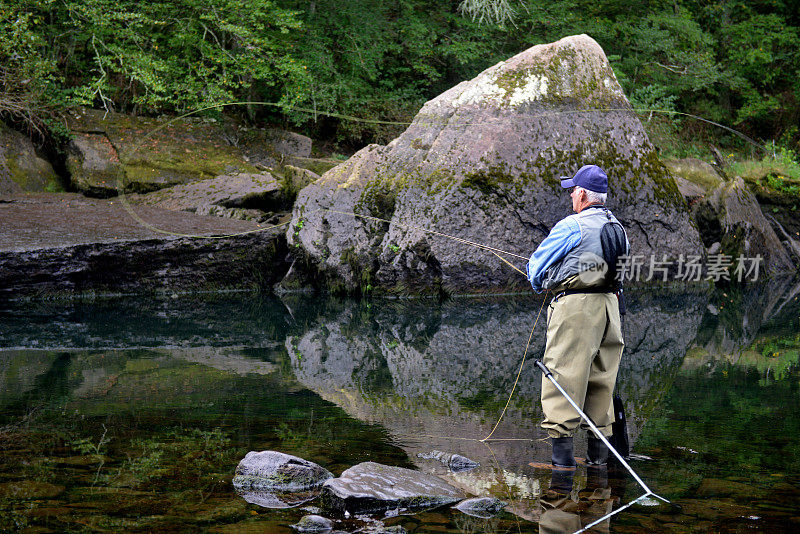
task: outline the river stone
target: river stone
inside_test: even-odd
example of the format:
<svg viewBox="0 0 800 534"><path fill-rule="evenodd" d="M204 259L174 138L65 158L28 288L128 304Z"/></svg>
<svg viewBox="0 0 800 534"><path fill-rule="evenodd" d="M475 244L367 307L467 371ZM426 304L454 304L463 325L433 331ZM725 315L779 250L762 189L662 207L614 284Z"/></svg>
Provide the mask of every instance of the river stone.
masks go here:
<svg viewBox="0 0 800 534"><path fill-rule="evenodd" d="M298 191L302 189L311 183L317 180L320 176L311 170L291 165L285 165L283 168L284 177L286 181L290 185L293 190Z"/></svg>
<svg viewBox="0 0 800 534"><path fill-rule="evenodd" d="M712 191L724 181L722 177L712 165L698 158L684 158L682 159L668 159L663 162L676 179L676 182L684 196L699 196Z"/></svg>
<svg viewBox="0 0 800 534"><path fill-rule="evenodd" d="M307 515L302 517L298 523L290 526L299 532L324 532L332 530L334 525L333 521L324 517L317 515Z"/></svg>
<svg viewBox="0 0 800 534"><path fill-rule="evenodd" d="M478 497L474 498L466 499L452 507L468 515L481 518L488 518L492 517L501 511L507 504L495 497Z"/></svg>
<svg viewBox="0 0 800 534"><path fill-rule="evenodd" d="M256 222L263 222L270 218L270 215L266 214L262 210L239 208L227 208L213 204L207 204L199 206L195 211L196 215L207 215L231 219L255 221Z"/></svg>
<svg viewBox="0 0 800 534"><path fill-rule="evenodd" d="M333 477L332 473L316 464L298 457L275 451L251 451L241 460L236 469L232 484L238 489L248 489L271 490L288 492L309 490L320 486L325 481Z"/></svg>
<svg viewBox="0 0 800 534"><path fill-rule="evenodd" d="M276 151L287 156L308 157L311 155L312 145L312 141L309 137L289 131L277 129L266 129L265 134L267 142L272 145Z"/></svg>
<svg viewBox="0 0 800 534"><path fill-rule="evenodd" d="M346 512L352 515L378 513L396 509L417 510L429 509L455 502L464 497L463 492L435 476L408 469L369 462L363 462L344 471L340 477L326 481L322 486L321 503L324 508L342 514Z"/></svg>
<svg viewBox="0 0 800 534"><path fill-rule="evenodd" d="M116 149L105 133L87 133L75 132L69 143L67 153L67 167L72 180L72 186L80 191L93 196L113 196L118 183L125 178L124 168L121 163Z"/></svg>
<svg viewBox="0 0 800 534"><path fill-rule="evenodd" d="M635 254L649 256L702 254L703 247L685 201L630 106L600 45L584 34L529 49L452 88L425 104L405 132L385 146L369 145L299 192L287 236L292 251L313 274L314 282L353 291L366 290L400 293L529 290L529 281L485 250L426 232L435 231L495 247L520 256L507 258L520 266L557 222L572 212L568 192L560 187L559 176L572 174L584 164L595 163L607 170L610 182L609 206L626 227ZM385 219L390 223L355 217L351 213Z"/></svg>
<svg viewBox="0 0 800 534"><path fill-rule="evenodd" d="M259 170L251 164L237 145L235 126L194 117L176 118L158 118L136 117L118 113L76 107L66 117L72 136L66 162L73 185L79 191L94 196L106 197L116 195L120 179L128 192L147 192L179 184L236 172L258 174Z"/></svg>

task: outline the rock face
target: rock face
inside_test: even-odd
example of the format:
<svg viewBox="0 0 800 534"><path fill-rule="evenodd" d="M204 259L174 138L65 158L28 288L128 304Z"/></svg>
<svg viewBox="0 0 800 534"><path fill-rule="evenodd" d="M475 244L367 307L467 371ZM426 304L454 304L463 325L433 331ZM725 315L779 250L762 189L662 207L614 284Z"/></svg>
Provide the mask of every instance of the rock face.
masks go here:
<svg viewBox="0 0 800 534"><path fill-rule="evenodd" d="M38 156L32 141L22 134L12 130L0 122L0 195L5 195L13 193L55 191L61 190L61 185L50 163Z"/></svg>
<svg viewBox="0 0 800 534"><path fill-rule="evenodd" d="M699 254L703 246L674 181L659 160L640 123L626 99L600 46L583 34L534 47L492 67L470 81L463 82L425 104L406 131L386 146L370 145L299 192L287 238L307 269L320 271L313 276L351 290L368 287L395 292L416 292L476 290L492 291L525 287L528 281L487 252L425 231L436 231L493 246L527 258L556 222L570 213L570 197L560 188L559 176L573 173L586 162L603 166L611 179L609 205L626 226L635 254ZM351 214L386 219L391 223L355 217Z"/></svg>
<svg viewBox="0 0 800 534"><path fill-rule="evenodd" d="M325 508L342 514L377 513L395 509L416 510L428 509L459 501L464 496L462 492L437 477L408 469L384 465L372 462L365 462L352 467L343 472L340 477L326 481L322 488L321 502Z"/></svg>
<svg viewBox="0 0 800 534"><path fill-rule="evenodd" d="M171 210L196 211L201 207L214 206L225 208L243 208L271 204L277 204L279 200L271 198L281 194L282 184L267 172L257 174L247 173L231 175L221 175L214 178L178 185L143 195L132 196L131 201Z"/></svg>
<svg viewBox="0 0 800 534"><path fill-rule="evenodd" d="M251 451L241 460L236 469L232 484L238 489L276 490L286 492L303 491L319 487L327 480L333 478L333 474L316 464L298 457L275 451Z"/></svg>
<svg viewBox="0 0 800 534"><path fill-rule="evenodd" d="M164 120L136 117L90 109L80 109L69 116L69 124L73 137L68 150L67 166L75 189L92 196L105 197L116 195L119 181L128 192L147 192L193 181L208 179L236 173L258 175L263 172L251 160L244 145L246 138L251 138L253 149L281 155L285 150L292 157L309 156L312 141L304 136L276 130L265 135L263 131L244 128L236 125L198 118Z"/></svg>
<svg viewBox="0 0 800 534"><path fill-rule="evenodd" d="M733 260L732 272L736 266L736 260L740 255L749 258L759 255L764 258L763 269L768 274L788 273L796 270L786 250L770 224L766 219L756 199L739 176L730 181L719 185L701 202L696 205L694 212L705 243L709 247L716 243L720 243L719 252L731 256Z"/></svg>

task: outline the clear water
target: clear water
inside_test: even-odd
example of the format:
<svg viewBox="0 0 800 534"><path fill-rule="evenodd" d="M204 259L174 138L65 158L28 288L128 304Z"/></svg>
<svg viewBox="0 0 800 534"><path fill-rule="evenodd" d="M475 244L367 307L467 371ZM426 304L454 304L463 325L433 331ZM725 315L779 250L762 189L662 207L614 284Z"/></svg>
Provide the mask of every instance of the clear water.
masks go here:
<svg viewBox="0 0 800 534"><path fill-rule="evenodd" d="M501 441L478 442L492 430L510 394L541 301L531 297L458 298L442 303L430 300L340 300L294 295L283 298L232 294L155 300L123 298L86 302L0 303L0 530L54 531L265 532L286 533L315 503L272 510L248 503L234 492L231 480L236 465L248 450L278 450L315 461L335 473L367 460L431 472L476 495L495 495L509 503L505 512L490 519L475 518L449 508L394 517L351 518L336 525L341 531L375 531L399 524L409 532L556 532L580 527L638 498L643 492L628 474L612 471L607 480L578 467L566 498L552 493L553 473L535 465L549 461L549 450L538 427L540 375L527 362L505 416L493 436ZM798 286L785 280L740 291L695 292L630 292L625 332L627 345L617 390L625 401L636 471L656 493L672 501L675 506L640 501L596 527L604 532L792 532L800 528L800 341ZM435 451L461 454L481 463L476 470L453 474L437 460L419 457ZM542 354L544 325L541 319L533 334L528 358ZM584 455L584 438L578 438L576 455Z"/></svg>

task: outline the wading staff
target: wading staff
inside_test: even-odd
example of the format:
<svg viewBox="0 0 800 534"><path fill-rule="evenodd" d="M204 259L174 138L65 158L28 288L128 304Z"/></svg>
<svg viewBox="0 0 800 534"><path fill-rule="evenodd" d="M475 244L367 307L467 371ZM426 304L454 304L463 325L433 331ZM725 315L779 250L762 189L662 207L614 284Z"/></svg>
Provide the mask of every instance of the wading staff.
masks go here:
<svg viewBox="0 0 800 534"><path fill-rule="evenodd" d="M645 495L636 500L637 501L645 497L651 496L658 498L666 503L671 504L668 500L652 492L649 488L635 472L622 456L612 445L592 421L560 385L555 379L549 369L539 360L535 360L535 364L560 392L573 407L588 425L597 437L605 444L618 460L631 474L634 478L645 491Z"/></svg>

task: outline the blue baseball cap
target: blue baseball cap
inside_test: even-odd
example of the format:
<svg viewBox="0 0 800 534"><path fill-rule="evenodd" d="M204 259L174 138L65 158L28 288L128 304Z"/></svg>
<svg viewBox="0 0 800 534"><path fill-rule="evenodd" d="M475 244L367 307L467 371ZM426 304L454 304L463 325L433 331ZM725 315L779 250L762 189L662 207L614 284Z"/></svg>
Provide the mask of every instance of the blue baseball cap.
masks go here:
<svg viewBox="0 0 800 534"><path fill-rule="evenodd" d="M585 165L578 170L572 178L566 177L561 177L561 184L562 188L570 188L578 186L591 191L599 193L607 193L608 187L608 180L605 171L596 165Z"/></svg>

